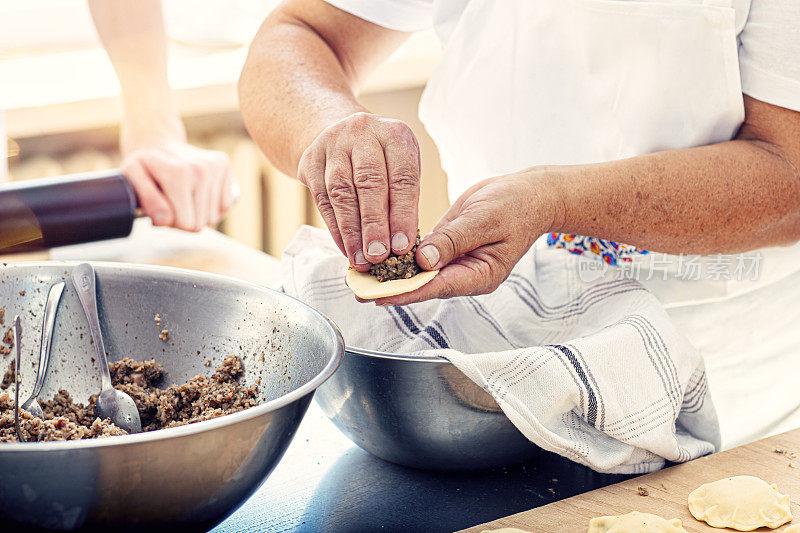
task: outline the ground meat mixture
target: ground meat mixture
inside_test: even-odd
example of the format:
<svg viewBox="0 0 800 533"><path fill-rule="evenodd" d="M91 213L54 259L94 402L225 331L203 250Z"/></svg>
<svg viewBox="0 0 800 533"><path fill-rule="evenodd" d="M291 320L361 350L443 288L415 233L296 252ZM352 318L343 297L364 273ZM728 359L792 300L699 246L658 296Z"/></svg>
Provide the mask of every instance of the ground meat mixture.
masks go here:
<svg viewBox="0 0 800 533"><path fill-rule="evenodd" d="M0 382L0 389L4 390L8 388L13 382L15 377L15 362L16 361L12 360L9 365L3 377L2 382Z"/></svg>
<svg viewBox="0 0 800 533"><path fill-rule="evenodd" d="M370 270L370 274L374 276L381 282L398 279L408 279L421 272L422 270L418 265L415 259L415 252L420 242L420 236L418 231L415 244L409 252L401 256L392 254L382 262L371 266Z"/></svg>
<svg viewBox="0 0 800 533"><path fill-rule="evenodd" d="M173 385L165 389L157 388L164 376L163 367L153 360L141 362L128 358L109 364L114 387L131 395L139 410L144 431L151 431L206 420L258 405L258 385L245 386L237 383L243 372L242 362L238 357L230 355L218 366L210 379L201 374L180 385ZM69 440L121 435L126 433L108 421L96 419L93 414L96 397L92 395L87 406L74 401L67 391L62 390L50 400L41 403L45 416L44 421L35 418L25 411L21 411L21 422L24 436L30 441L51 440ZM13 400L6 392L0 396L0 442L15 442Z"/></svg>
<svg viewBox="0 0 800 533"><path fill-rule="evenodd" d="M2 340L3 345L0 345L0 355L8 355L11 353L14 346L14 339L13 330L8 327Z"/></svg>
<svg viewBox="0 0 800 533"><path fill-rule="evenodd" d="M25 410L20 410L20 429L26 442L73 440L102 437L127 434L122 430L107 420L93 419L85 425L81 425L65 417L59 416L51 418L46 410L45 421L33 416ZM14 422L14 401L8 393L2 393L0 397L0 442L17 442Z"/></svg>

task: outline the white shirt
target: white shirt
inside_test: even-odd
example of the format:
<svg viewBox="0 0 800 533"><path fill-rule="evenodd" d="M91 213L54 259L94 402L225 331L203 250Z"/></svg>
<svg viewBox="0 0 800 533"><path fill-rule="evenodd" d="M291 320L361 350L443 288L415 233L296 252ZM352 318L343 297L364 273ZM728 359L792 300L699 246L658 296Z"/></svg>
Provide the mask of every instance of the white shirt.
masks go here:
<svg viewBox="0 0 800 533"><path fill-rule="evenodd" d="M739 61L743 93L761 101L800 112L800 0L734 0L739 42ZM330 4L380 26L400 31L411 32L434 28L442 42L446 43L452 31L469 0L325 0ZM671 0L671 3L701 3L701 0Z"/></svg>

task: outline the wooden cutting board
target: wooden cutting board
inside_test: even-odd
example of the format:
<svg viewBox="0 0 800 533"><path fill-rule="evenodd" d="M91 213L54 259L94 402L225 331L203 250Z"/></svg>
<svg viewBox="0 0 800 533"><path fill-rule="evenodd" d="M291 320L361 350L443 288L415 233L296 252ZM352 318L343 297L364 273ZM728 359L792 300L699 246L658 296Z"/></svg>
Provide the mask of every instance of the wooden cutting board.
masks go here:
<svg viewBox="0 0 800 533"><path fill-rule="evenodd" d="M760 477L769 483L776 483L781 493L790 495L794 523L800 523L800 428L789 432L613 485L464 530L473 533L505 527L513 527L536 533L586 532L590 518L598 516L624 514L634 510L655 514L668 519L679 518L688 532L714 532L733 531L713 528L694 519L688 511L687 502L688 494L701 484L736 475L751 475ZM639 494L639 487L646 489L647 497ZM773 531L766 527L756 531Z"/></svg>

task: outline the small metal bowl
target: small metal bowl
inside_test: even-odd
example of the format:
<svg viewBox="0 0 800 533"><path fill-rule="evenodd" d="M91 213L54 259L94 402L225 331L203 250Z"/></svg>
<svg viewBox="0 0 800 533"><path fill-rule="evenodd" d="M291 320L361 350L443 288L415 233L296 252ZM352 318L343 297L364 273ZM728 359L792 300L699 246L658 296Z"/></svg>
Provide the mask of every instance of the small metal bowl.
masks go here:
<svg viewBox="0 0 800 533"><path fill-rule="evenodd" d="M483 469L519 463L534 458L542 450L529 441L516 429L491 396L443 358L399 355L347 347L340 369L317 392L316 398L325 413L343 433L363 449L383 459L406 466L426 469L453 470Z"/></svg>
<svg viewBox="0 0 800 533"><path fill-rule="evenodd" d="M153 358L166 368L165 385L184 382L201 372L207 375L229 354L239 355L245 367L244 383L259 383L260 406L203 422L146 433L81 441L0 444L0 520L57 529L131 527L146 529L189 527L206 530L221 521L258 488L281 458L309 404L315 389L331 376L341 361L344 346L337 328L320 313L284 294L226 277L170 268L96 263L99 314L110 362L128 356L141 360ZM23 323L21 398L29 394L35 378L43 309L49 287L55 282L68 280L75 263L17 263L0 268L0 302L8 317L20 313ZM75 400L84 402L101 387L86 320L74 290L68 281L55 325L49 377L41 398L48 398L60 388L66 388ZM6 365L9 358L0 358L0 364Z"/></svg>

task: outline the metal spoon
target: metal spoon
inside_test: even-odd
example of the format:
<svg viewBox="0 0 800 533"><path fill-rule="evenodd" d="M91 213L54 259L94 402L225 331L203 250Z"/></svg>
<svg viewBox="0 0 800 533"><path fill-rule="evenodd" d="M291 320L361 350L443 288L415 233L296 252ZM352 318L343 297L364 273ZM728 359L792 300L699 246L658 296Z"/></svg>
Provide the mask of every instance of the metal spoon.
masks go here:
<svg viewBox="0 0 800 533"><path fill-rule="evenodd" d="M35 385L30 397L23 403L21 407L32 415L41 419L45 417L38 399L46 379L49 369L49 363L54 325L59 303L65 286L65 282L60 282L51 286L47 300L44 315L44 321L40 348L39 361Z"/></svg>
<svg viewBox="0 0 800 533"><path fill-rule="evenodd" d="M113 388L109 368L98 317L95 280L95 271L89 263L82 263L73 269L72 280L88 321L93 342L101 368L101 390L95 405L95 415L102 419L108 418L117 426L129 433L136 433L141 432L141 418L135 403L128 394Z"/></svg>
<svg viewBox="0 0 800 533"><path fill-rule="evenodd" d="M14 414L15 430L17 436L18 442L25 442L20 426L19 388L20 383L21 355L21 327L19 315L16 315L13 322L14 326L15 363L14 375L15 401L15 410Z"/></svg>

